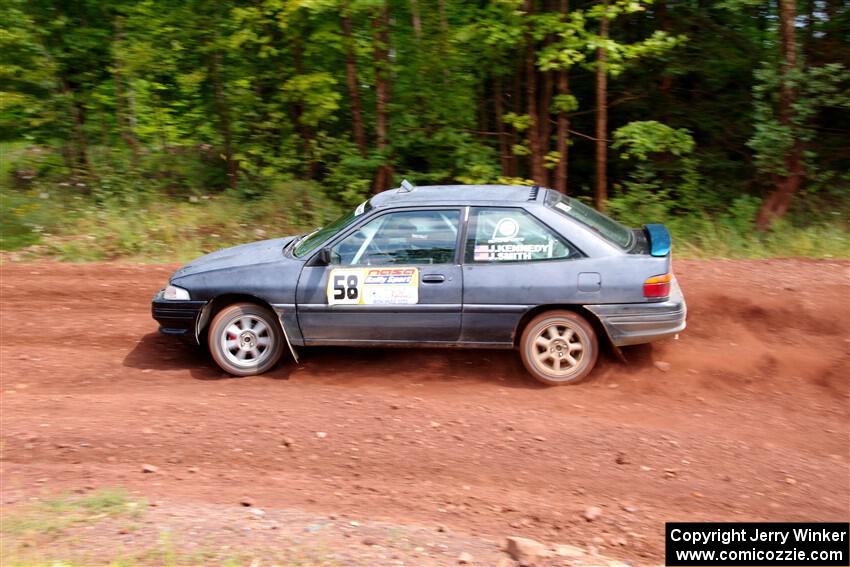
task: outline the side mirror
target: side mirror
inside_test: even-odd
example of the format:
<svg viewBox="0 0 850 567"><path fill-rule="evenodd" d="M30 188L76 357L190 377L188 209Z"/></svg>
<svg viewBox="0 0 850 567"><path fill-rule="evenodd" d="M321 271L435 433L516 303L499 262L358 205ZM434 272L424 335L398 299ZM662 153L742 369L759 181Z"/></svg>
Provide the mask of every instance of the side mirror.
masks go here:
<svg viewBox="0 0 850 567"><path fill-rule="evenodd" d="M316 265L326 266L331 263L331 249L328 247L323 247L317 255L316 260Z"/></svg>

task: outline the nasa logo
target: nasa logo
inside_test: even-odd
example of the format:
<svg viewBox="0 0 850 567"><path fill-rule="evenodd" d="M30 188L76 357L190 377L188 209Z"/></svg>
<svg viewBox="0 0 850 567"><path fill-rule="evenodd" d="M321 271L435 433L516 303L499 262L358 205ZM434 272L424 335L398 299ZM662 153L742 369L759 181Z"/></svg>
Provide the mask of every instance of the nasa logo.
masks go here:
<svg viewBox="0 0 850 567"><path fill-rule="evenodd" d="M396 276L411 275L415 272L415 268L395 268L393 269L370 269L366 276Z"/></svg>

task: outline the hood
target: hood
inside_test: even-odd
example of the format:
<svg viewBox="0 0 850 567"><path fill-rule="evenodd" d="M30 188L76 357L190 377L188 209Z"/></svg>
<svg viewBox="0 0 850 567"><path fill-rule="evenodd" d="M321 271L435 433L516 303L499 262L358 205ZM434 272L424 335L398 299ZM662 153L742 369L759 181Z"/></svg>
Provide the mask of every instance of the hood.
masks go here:
<svg viewBox="0 0 850 567"><path fill-rule="evenodd" d="M226 248L201 257L180 268L172 275L171 280L206 272L235 268L266 263L280 260L284 258L282 251L284 247L297 237L295 236L267 240Z"/></svg>

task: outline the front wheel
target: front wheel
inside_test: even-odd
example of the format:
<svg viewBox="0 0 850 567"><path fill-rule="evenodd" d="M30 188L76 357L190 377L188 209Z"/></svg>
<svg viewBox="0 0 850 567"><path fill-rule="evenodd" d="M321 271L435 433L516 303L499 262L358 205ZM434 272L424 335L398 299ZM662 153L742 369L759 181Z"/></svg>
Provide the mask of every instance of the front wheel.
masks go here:
<svg viewBox="0 0 850 567"><path fill-rule="evenodd" d="M237 376L245 376L261 374L272 368L279 360L283 352L284 344L283 333L273 313L267 309L258 305L249 303L240 303L226 307L216 314L209 327L208 340L209 349L216 363L228 373Z"/></svg>
<svg viewBox="0 0 850 567"><path fill-rule="evenodd" d="M580 381L590 373L595 365L598 355L598 342L593 328L586 319L575 313L563 310L545 312L537 316L525 327L520 340L520 348L523 364L531 375L539 381L548 385L561 385Z"/></svg>

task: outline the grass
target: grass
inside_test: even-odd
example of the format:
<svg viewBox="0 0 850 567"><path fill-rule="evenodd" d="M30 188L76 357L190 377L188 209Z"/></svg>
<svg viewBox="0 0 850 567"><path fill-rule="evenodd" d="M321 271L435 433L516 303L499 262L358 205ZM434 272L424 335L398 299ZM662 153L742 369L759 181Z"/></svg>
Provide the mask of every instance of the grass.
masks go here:
<svg viewBox="0 0 850 567"><path fill-rule="evenodd" d="M145 503L131 499L126 491L118 489L102 489L81 497L77 497L65 494L48 498L10 512L4 508L0 525L0 564L10 567L40 565L55 567L76 566L76 563L63 561L46 561L42 559L43 547L58 539L67 538L70 531L76 528L97 526L102 522L110 520L124 522L131 528L134 520L138 520L144 513ZM123 565L119 562L112 565Z"/></svg>
<svg viewBox="0 0 850 567"><path fill-rule="evenodd" d="M718 224L709 224L701 228L699 232L672 230L676 257L691 258L768 258L801 257L824 259L847 259L850 255L850 232L838 224L821 224L804 227L796 227L780 221L771 230L760 233L752 230L740 231L726 228Z"/></svg>
<svg viewBox="0 0 850 567"><path fill-rule="evenodd" d="M147 261L185 261L214 250L236 244L308 231L333 219L341 211L307 183L281 183L260 198L246 200L233 193L187 198L179 198L153 193L142 193L127 197L112 196L101 198L76 194L72 188L60 186L51 191L39 190L20 191L0 190L0 251L19 251L24 258L47 258L73 262L124 259Z"/></svg>
<svg viewBox="0 0 850 567"><path fill-rule="evenodd" d="M16 251L16 256L23 259L47 258L62 261L80 262L122 259L147 262L184 262L218 249L241 243L305 232L325 223L341 212L341 208L316 195L316 189L302 183L283 183L262 197L247 201L229 193L191 200L152 194L137 195L131 199L111 198L99 201L91 197L76 195L66 187L58 187L56 191L19 191L0 190L0 251ZM673 235L675 254L677 258L761 258L784 257L841 258L850 257L850 231L840 222L795 226L788 222L777 223L771 230L759 233L748 226L729 225L722 220L693 222L674 218L667 221Z"/></svg>
<svg viewBox="0 0 850 567"><path fill-rule="evenodd" d="M31 536L56 535L74 526L95 523L105 519L121 518L134 519L140 517L144 506L130 499L124 490L104 489L79 498L64 495L43 500L11 515L3 514L2 526L0 530L4 535L12 535L25 538Z"/></svg>
<svg viewBox="0 0 850 567"><path fill-rule="evenodd" d="M326 223L344 209L318 183L302 181L268 181L252 196L233 190L205 193L201 182L178 168L165 177L119 172L102 162L97 179L57 177L61 160L56 153L32 145L0 142L0 251L15 252L15 258L30 259L45 258L75 262L121 259L149 262L182 262L230 245L304 232ZM667 204L632 198L612 198L609 204L625 223L638 227L643 222L663 222L672 230L676 257L694 258L760 258L781 257L850 258L850 229L846 218L850 202L815 207L819 214L795 213L766 232L756 232L753 227L760 200L751 196L741 196L711 218L693 212L689 217L669 216ZM831 214L824 210L837 207Z"/></svg>
<svg viewBox="0 0 850 567"><path fill-rule="evenodd" d="M140 537L128 546L126 542L111 542L108 534L119 528L134 531L143 525L134 523L141 520L147 507L145 502L132 499L124 489L102 489L83 496L64 494L43 499L28 505L17 507L10 512L7 506L0 517L0 564L4 567L85 567L94 565L118 567L164 566L168 567L216 565L239 567L257 564L285 567L307 567L329 563L315 558L328 555L329 550L323 548L245 549L224 549L208 545L192 549L178 542L168 528L158 525L145 528L159 530L153 541ZM87 534L94 534L103 539L86 542ZM105 541L99 549L97 541Z"/></svg>

